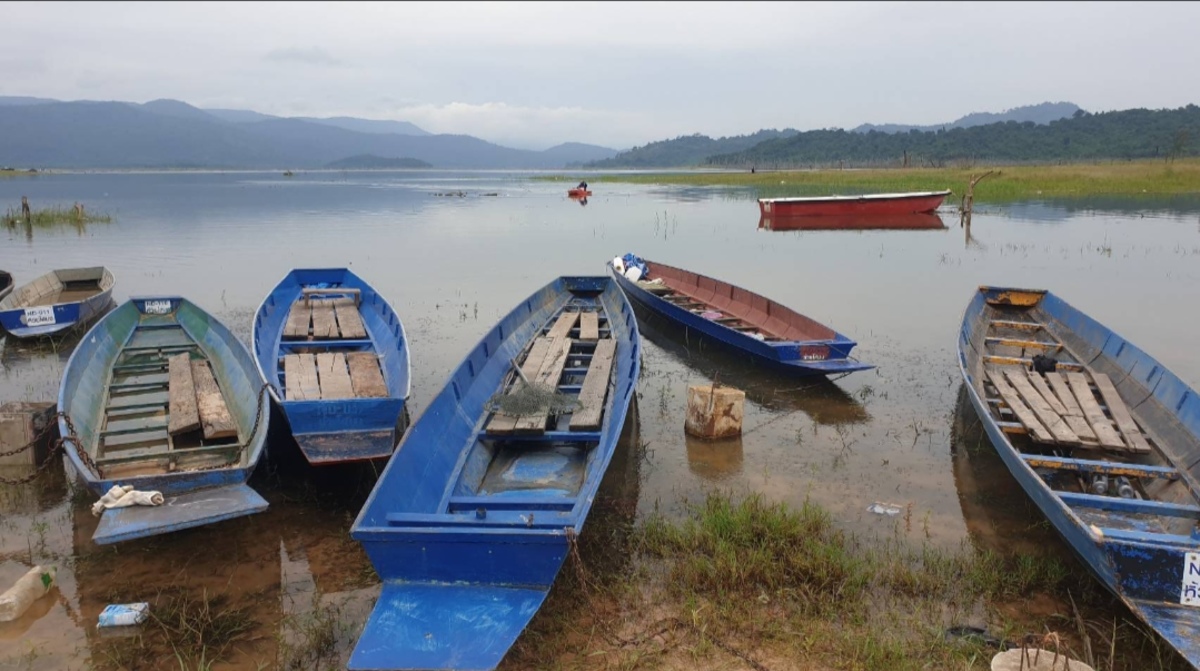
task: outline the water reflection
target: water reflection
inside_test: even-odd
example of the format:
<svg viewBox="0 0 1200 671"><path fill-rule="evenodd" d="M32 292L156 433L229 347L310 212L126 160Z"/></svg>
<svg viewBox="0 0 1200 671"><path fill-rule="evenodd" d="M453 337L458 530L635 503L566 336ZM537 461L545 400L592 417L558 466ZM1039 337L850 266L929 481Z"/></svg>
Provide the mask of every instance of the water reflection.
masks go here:
<svg viewBox="0 0 1200 671"><path fill-rule="evenodd" d="M939 214L935 213L917 213L901 215L869 215L789 216L772 213L761 213L758 225L759 230L780 231L886 230L946 230L947 228Z"/></svg>
<svg viewBox="0 0 1200 671"><path fill-rule="evenodd" d="M835 384L824 378L794 378L761 366L755 366L753 361L710 344L687 329L634 302L633 306L641 335L664 351L673 359L706 378L744 391L747 399L769 410L786 412L803 411L817 424L826 425L859 424L870 420L870 416L863 405Z"/></svg>
<svg viewBox="0 0 1200 671"><path fill-rule="evenodd" d="M685 435L688 465L691 472L701 478L718 484L742 473L744 454L742 435L719 440L707 440Z"/></svg>
<svg viewBox="0 0 1200 671"><path fill-rule="evenodd" d="M1052 555L1066 560L1070 555L1068 548L1010 472L991 443L975 410L971 404L964 384L959 386L951 432L951 454L954 478L963 517L972 542L977 548L1009 556L1024 555L1037 556Z"/></svg>

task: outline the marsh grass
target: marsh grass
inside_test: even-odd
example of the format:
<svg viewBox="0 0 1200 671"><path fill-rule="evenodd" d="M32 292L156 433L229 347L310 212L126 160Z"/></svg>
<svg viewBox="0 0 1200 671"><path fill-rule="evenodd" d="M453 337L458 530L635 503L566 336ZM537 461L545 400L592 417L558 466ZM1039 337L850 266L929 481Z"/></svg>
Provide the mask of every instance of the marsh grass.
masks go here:
<svg viewBox="0 0 1200 671"><path fill-rule="evenodd" d="M1034 199L1107 195L1150 196L1200 193L1200 159L1181 159L1173 162L1153 161L1131 161L1058 165L974 166L970 167L784 171L730 172L669 172L641 174L611 174L595 176L595 182L752 188L755 197L811 196L881 192L925 191L951 189L954 193L946 199L945 206L957 206L970 178L991 169L997 172L978 184L975 190L975 203L1003 203ZM556 180L561 178L547 177L542 179Z"/></svg>
<svg viewBox="0 0 1200 671"><path fill-rule="evenodd" d="M965 545L953 551L909 541L901 524L889 537L860 539L837 528L828 512L809 501L799 508L769 503L757 494L739 498L716 491L693 505L681 521L654 513L632 530L623 549L604 539L607 550L629 553L632 567L619 574L600 575L584 570L570 554L548 600L506 658L503 668L592 669L844 669L986 669L1001 647L1039 641L1052 633L1061 650L1099 670L1189 668L1165 643L1136 623L1081 566L1069 566L1053 556L1005 557Z"/></svg>
<svg viewBox="0 0 1200 671"><path fill-rule="evenodd" d="M110 223L113 219L108 214L88 212L85 208L81 213L72 207L65 207L54 206L47 208L32 209L28 223L34 227L46 228L58 226L70 225L79 226L92 223ZM0 221L5 227L13 229L20 225L26 225L26 219L19 208L9 207Z"/></svg>

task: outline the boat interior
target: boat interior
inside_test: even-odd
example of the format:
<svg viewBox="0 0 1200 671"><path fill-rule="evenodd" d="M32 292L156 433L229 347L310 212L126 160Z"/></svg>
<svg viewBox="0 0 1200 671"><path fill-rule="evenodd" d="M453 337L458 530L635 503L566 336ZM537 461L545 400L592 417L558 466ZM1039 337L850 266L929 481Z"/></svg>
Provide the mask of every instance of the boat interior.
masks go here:
<svg viewBox="0 0 1200 671"><path fill-rule="evenodd" d="M1194 537L1200 515L1191 468L1200 455L1200 442L1131 374L1104 351L1084 340L1041 308L1039 294L1017 299L1016 304L988 304L977 323L971 344L983 355L972 365L977 392L1022 458L1082 522L1102 529L1107 538L1171 540L1171 536Z"/></svg>
<svg viewBox="0 0 1200 671"><path fill-rule="evenodd" d="M759 332L767 342L780 342L830 340L837 336L833 330L767 298L715 279L655 262L645 261L649 274L637 282L638 286L681 308L709 319L728 328L751 335Z"/></svg>
<svg viewBox="0 0 1200 671"><path fill-rule="evenodd" d="M244 459L238 424L229 411L224 390L218 380L205 352L172 314L140 314L137 324L113 360L110 382L106 387L100 428L92 457L105 478L153 475L192 470L239 466Z"/></svg>
<svg viewBox="0 0 1200 671"><path fill-rule="evenodd" d="M293 401L388 397L389 393L375 348L360 313L362 296L359 288L316 288L306 287L291 305L283 330L277 362L285 400Z"/></svg>
<svg viewBox="0 0 1200 671"><path fill-rule="evenodd" d="M575 294L544 322L504 376L475 430L459 468L437 509L440 515L388 514L388 522L394 525L445 524L447 512L462 523L535 528L562 528L572 514L599 444L617 347L607 312L598 294Z"/></svg>
<svg viewBox="0 0 1200 671"><path fill-rule="evenodd" d="M112 288L114 281L112 274L103 267L66 269L52 271L17 289L0 305L0 309L8 309L45 306L82 301Z"/></svg>

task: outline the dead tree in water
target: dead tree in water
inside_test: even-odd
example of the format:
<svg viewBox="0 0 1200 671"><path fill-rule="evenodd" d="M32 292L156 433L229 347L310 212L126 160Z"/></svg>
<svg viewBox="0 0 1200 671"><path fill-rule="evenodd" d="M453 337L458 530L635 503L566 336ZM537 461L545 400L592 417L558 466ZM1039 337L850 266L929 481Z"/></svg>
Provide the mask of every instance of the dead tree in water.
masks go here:
<svg viewBox="0 0 1200 671"><path fill-rule="evenodd" d="M995 171L990 170L980 176L970 176L968 187L960 203L960 227L966 226L970 225L973 206L974 189L977 184Z"/></svg>

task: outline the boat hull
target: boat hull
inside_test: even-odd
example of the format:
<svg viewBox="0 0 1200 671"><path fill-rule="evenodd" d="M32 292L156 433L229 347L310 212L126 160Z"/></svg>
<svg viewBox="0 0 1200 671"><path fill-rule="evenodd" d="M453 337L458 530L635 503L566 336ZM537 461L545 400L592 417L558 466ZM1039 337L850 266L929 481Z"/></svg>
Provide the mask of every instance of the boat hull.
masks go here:
<svg viewBox="0 0 1200 671"><path fill-rule="evenodd" d="M841 196L796 198L758 199L761 215L786 216L866 216L903 215L934 212L951 192L946 191L885 194L869 194L858 196Z"/></svg>
<svg viewBox="0 0 1200 671"><path fill-rule="evenodd" d="M245 345L214 317L186 299L176 296L133 297L97 321L82 339L66 363L57 404L64 416L58 419L60 435L75 437L64 444L64 453L76 478L95 496L101 496L117 485L133 486L137 491L159 491L166 499L162 506L105 512L94 538L100 544L188 528L264 510L268 504L245 485L264 449L269 423L269 400ZM108 439L140 431L167 434L167 424L136 429L111 430L107 424L129 420L111 413L117 399L113 380L119 367L131 365L157 369L136 374L166 377L166 359L146 363L146 356L162 356L162 346L144 346L141 339L164 333L177 334L176 342L191 344L169 346L171 352L189 351L207 361L221 391L237 435L231 439L236 459L223 467L205 461L203 467L181 466L177 471L163 468L128 471L128 452L118 452L108 460ZM147 403L124 406L150 416L148 423L168 415L168 383L140 381L122 386L140 389ZM163 436L167 449L153 459L168 459L177 446Z"/></svg>
<svg viewBox="0 0 1200 671"><path fill-rule="evenodd" d="M256 364L263 379L269 386L272 398L282 411L290 432L309 464L321 465L380 459L390 456L406 423L406 404L410 391L410 362L406 336L400 319L390 305L371 285L344 267L327 269L295 269L289 272L264 300L256 313L251 336ZM287 388L284 358L297 352L370 353L375 355L387 395L368 397L358 395L296 399ZM366 336L322 338L285 336L289 315L305 290L322 289L321 295L340 298L357 296L357 310Z"/></svg>
<svg viewBox="0 0 1200 671"><path fill-rule="evenodd" d="M543 602L589 512L599 484L612 459L640 373L640 341L631 306L611 278L563 276L521 302L482 338L406 433L352 527L351 535L362 544L385 586L350 660L350 669L494 669ZM500 392L517 389L512 367L525 356L524 369L541 341L565 343L566 366L545 379L568 393L595 363L605 340L611 341L611 367L596 379L605 393L597 429L568 430L576 411L546 415L553 426L500 434L490 405ZM582 335L582 324L557 338L549 324L574 311L598 313L599 339L590 345ZM548 350L545 361L556 360Z"/></svg>
<svg viewBox="0 0 1200 671"><path fill-rule="evenodd" d="M567 194L572 197L584 197L593 195L592 192L593 191L575 188L573 189L568 189Z"/></svg>
<svg viewBox="0 0 1200 671"><path fill-rule="evenodd" d="M1179 478L1167 503L1168 514L1197 520L1196 474L1184 468L1200 456L1200 397L1171 372L1135 346L1051 293L982 287L965 310L958 341L959 364L969 399L995 449L1019 484L1069 546L1106 587L1195 666L1200 666L1200 536L1192 525L1192 534L1167 531L1125 513L1146 513L1161 504L1154 500L1095 497L1050 487L1053 474L1040 474L1029 462L1040 454L1032 442L1019 449L997 416L993 403L985 402L983 380L986 325L997 321L994 305L1039 311L1045 325L1039 333L1050 332L1064 343L1087 371L1108 375L1148 436L1153 436L1156 449L1148 459L1151 466L1176 471ZM1087 468L1096 461L1067 459L1074 468Z"/></svg>
<svg viewBox="0 0 1200 671"><path fill-rule="evenodd" d="M948 230L943 221L935 212L892 215L864 215L858 214L817 216L761 214L758 228L762 230L779 231L831 231L852 230L856 231L873 230Z"/></svg>
<svg viewBox="0 0 1200 671"><path fill-rule="evenodd" d="M822 326L830 337L798 341L762 341L673 304L643 288L617 271L610 262L607 267L613 278L629 298L663 317L732 351L747 355L756 363L795 376L827 376L871 369L875 367L850 358L850 352L857 343L841 334ZM763 305L778 305L768 300L738 288L711 280L714 286L725 287L736 291L748 301L758 300ZM653 275L656 263L647 261L647 265Z"/></svg>
<svg viewBox="0 0 1200 671"><path fill-rule="evenodd" d="M0 290L0 324L7 333L16 338L29 339L56 335L87 324L110 307L113 303L112 292L114 281L112 274L105 268L90 268L86 269L65 269L52 271L23 286L14 289L10 287L7 296ZM37 305L32 305L37 295L45 292L53 282L61 288L62 284L55 276L62 274L68 277L82 273L97 276L98 290L87 298Z"/></svg>

